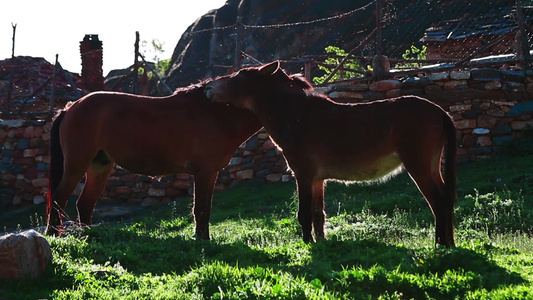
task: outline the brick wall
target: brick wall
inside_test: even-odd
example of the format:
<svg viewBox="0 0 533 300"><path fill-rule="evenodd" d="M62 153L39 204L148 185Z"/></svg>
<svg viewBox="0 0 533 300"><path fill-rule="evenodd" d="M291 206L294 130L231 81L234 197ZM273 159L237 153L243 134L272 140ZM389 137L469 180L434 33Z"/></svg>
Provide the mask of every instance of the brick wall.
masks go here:
<svg viewBox="0 0 533 300"><path fill-rule="evenodd" d="M459 144L458 153L461 162L487 157L498 151L502 145L515 139L531 134L533 130L533 73L485 68L470 70L447 71L370 83L339 83L318 89L340 102L359 102L403 95L418 95L428 98L450 112L454 119L457 127ZM42 203L48 186L48 170L49 164L48 147L50 123L42 121L8 120L0 122L0 206ZM292 180L282 156L269 139L265 132L261 131L238 148L229 165L220 172L216 190L222 190L228 188L241 181L256 180L267 182L287 181ZM169 201L178 196L191 194L193 183L191 176L184 174L154 178L130 173L117 167L109 180L102 199L118 199L132 204L145 205ZM83 185L80 184L74 194L79 194Z"/></svg>

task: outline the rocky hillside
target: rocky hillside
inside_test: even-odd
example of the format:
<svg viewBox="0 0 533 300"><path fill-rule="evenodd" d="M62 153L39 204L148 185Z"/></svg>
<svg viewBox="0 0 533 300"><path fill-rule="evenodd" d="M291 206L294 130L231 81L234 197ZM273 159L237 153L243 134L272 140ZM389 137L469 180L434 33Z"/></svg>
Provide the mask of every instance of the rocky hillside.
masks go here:
<svg viewBox="0 0 533 300"><path fill-rule="evenodd" d="M172 67L166 79L168 84L172 87L187 85L203 78L224 74L229 70L219 66L230 66L234 63L235 45L235 29L232 25L236 23L237 16L241 16L243 25L262 25L279 24L309 21L344 13L367 4L367 0L345 1L301 0L290 1L280 0L228 0L224 6L201 17L187 29L175 49L172 58ZM289 59L308 54L323 54L325 46L342 44L347 49L355 47L366 35L358 32L370 32L375 22L373 15L376 6L370 5L369 7L346 17L312 24L286 27L243 28L240 35L241 49L263 63L276 59ZM217 30L212 28L228 27L227 29ZM244 64L251 62L248 60L243 60ZM190 33L207 30L196 34Z"/></svg>
<svg viewBox="0 0 533 300"><path fill-rule="evenodd" d="M167 83L173 88L194 83L201 79L227 73L229 69L221 66L232 66L234 61L237 32L234 25L240 16L243 25L238 36L242 51L262 62L267 62L277 59L292 59L308 55L324 54L325 46L333 45L349 51L358 45L375 27L375 2L368 0L295 0L291 1L279 0L228 0L225 5L202 16L183 34L172 55L172 66L166 78ZM383 6L382 12L384 25L383 32L383 53L392 57L398 57L413 44L419 44L427 29L438 22L471 15L478 15L492 7L511 4L510 0L493 0L489 3L485 0L473 0L465 4L464 0L441 0L437 1L415 0L394 0ZM375 43L370 43L357 55L374 55ZM283 65L293 71L301 71L302 65ZM272 24L301 23L293 26L272 26ZM313 21L338 15L342 16L317 22ZM252 63L251 59L244 59L243 64Z"/></svg>

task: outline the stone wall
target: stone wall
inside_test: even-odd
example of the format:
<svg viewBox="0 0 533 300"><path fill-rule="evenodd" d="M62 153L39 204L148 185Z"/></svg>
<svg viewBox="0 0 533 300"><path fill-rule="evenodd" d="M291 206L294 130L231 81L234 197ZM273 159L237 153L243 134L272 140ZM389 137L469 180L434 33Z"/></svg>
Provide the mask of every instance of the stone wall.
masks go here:
<svg viewBox="0 0 533 300"><path fill-rule="evenodd" d="M320 88L319 90L339 102L359 102L396 97L403 95L417 95L428 99L442 107L451 114L456 124L458 135L458 154L460 163L490 156L499 150L504 144L525 136L531 136L533 132L533 72L514 71L506 69L480 68L479 69L446 71L431 73L420 72L417 76L403 77L371 83L339 83Z"/></svg>
<svg viewBox="0 0 533 300"><path fill-rule="evenodd" d="M43 121L11 120L0 121L0 206L27 204L40 204L45 202L45 195L48 189L48 176L50 157L48 151L51 123ZM217 191L226 189L242 181L257 180L268 182L288 181L292 180L281 153L270 140L267 134L262 130L240 146L236 151L228 166L220 172L216 187ZM168 202L179 196L191 195L193 191L193 177L187 174L178 174L170 176L154 177L133 174L117 166L109 179L101 200L115 199L132 204L137 204L146 206L161 202ZM82 182L74 192L73 196L79 195L83 187Z"/></svg>
<svg viewBox="0 0 533 300"><path fill-rule="evenodd" d="M430 99L451 113L457 126L459 144L458 153L461 162L490 156L506 143L531 134L533 130L533 73L508 70L489 69L446 71L428 74L421 73L416 76L370 83L339 83L318 89L339 102L361 102L403 95L418 95ZM50 123L41 121L7 120L0 122L0 206L43 203L48 186L48 173L49 163L48 148ZM237 149L229 165L220 172L216 188L219 191L230 187L242 181L255 180L266 182L288 181L293 180L282 156L264 131L260 131ZM116 199L133 204L144 205L170 201L176 197L192 193L193 177L183 174L154 178L130 173L117 167L109 180L102 199ZM80 184L74 194L78 194L84 185Z"/></svg>

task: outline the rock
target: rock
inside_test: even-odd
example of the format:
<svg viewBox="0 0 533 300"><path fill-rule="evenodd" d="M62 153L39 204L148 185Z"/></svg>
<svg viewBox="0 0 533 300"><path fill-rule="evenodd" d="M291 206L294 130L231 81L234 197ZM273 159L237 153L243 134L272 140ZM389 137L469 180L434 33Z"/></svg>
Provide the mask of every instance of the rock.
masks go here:
<svg viewBox="0 0 533 300"><path fill-rule="evenodd" d="M22 197L18 196L14 196L16 197L13 197L12 204L15 205L20 205L22 202Z"/></svg>
<svg viewBox="0 0 533 300"><path fill-rule="evenodd" d="M455 126L456 124L457 129L466 129L470 128L471 129L476 127L476 120L470 119L467 119L463 120L455 121Z"/></svg>
<svg viewBox="0 0 533 300"><path fill-rule="evenodd" d="M145 207L155 205L160 203L160 200L159 200L155 198L147 198L142 201L141 206Z"/></svg>
<svg viewBox="0 0 533 300"><path fill-rule="evenodd" d="M258 147L258 137L256 136L252 136L246 143L245 150L251 151L255 151Z"/></svg>
<svg viewBox="0 0 533 300"><path fill-rule="evenodd" d="M266 177L267 182L279 182L281 180L282 176L282 174L278 173L270 173L272 174L268 174Z"/></svg>
<svg viewBox="0 0 533 300"><path fill-rule="evenodd" d="M482 147L491 146L492 144L492 138L491 140L490 136L479 136L477 140L477 144Z"/></svg>
<svg viewBox="0 0 533 300"><path fill-rule="evenodd" d="M400 89L394 89L386 91L386 98L396 98L401 96L402 94L402 90Z"/></svg>
<svg viewBox="0 0 533 300"><path fill-rule="evenodd" d="M257 135L259 139L264 140L268 139L269 137L268 133L264 132L259 132L261 133L257 133L259 134Z"/></svg>
<svg viewBox="0 0 533 300"><path fill-rule="evenodd" d="M509 81L506 85L509 87L511 91L518 92L522 92L526 91L526 89L523 83L518 82L514 82Z"/></svg>
<svg viewBox="0 0 533 300"><path fill-rule="evenodd" d="M468 148L474 147L476 144L476 138L471 135L465 135L463 139L463 147Z"/></svg>
<svg viewBox="0 0 533 300"><path fill-rule="evenodd" d="M293 176L289 175L283 175L282 178L282 182L288 182L292 180L293 178Z"/></svg>
<svg viewBox="0 0 533 300"><path fill-rule="evenodd" d="M370 84L370 91L380 92L381 91L386 91L399 88L401 84L402 83L398 80L383 80Z"/></svg>
<svg viewBox="0 0 533 300"><path fill-rule="evenodd" d="M504 112L500 109L491 109L486 112L487 115L494 117L503 117L505 116L505 112Z"/></svg>
<svg viewBox="0 0 533 300"><path fill-rule="evenodd" d="M482 135L490 133L490 130L485 128L476 128L471 132L475 133L473 134Z"/></svg>
<svg viewBox="0 0 533 300"><path fill-rule="evenodd" d="M498 90L501 89L502 86L500 81L499 80L497 81L492 81L485 84L485 89L490 91L494 90Z"/></svg>
<svg viewBox="0 0 533 300"><path fill-rule="evenodd" d="M23 152L23 157L27 158L30 157L35 157L37 152L37 149L25 149Z"/></svg>
<svg viewBox="0 0 533 300"><path fill-rule="evenodd" d="M526 88L526 89L529 94L533 94L533 83L527 83Z"/></svg>
<svg viewBox="0 0 533 300"><path fill-rule="evenodd" d="M471 110L472 106L473 105L467 104L462 104L458 105L454 105L450 106L449 111L452 112L462 112Z"/></svg>
<svg viewBox="0 0 533 300"><path fill-rule="evenodd" d="M268 151L271 150L275 149L277 148L275 144L269 139L263 144L263 148Z"/></svg>
<svg viewBox="0 0 533 300"><path fill-rule="evenodd" d="M529 129L529 130L533 129L533 120L528 120L530 121L515 121L511 123L511 128L514 130L524 130Z"/></svg>
<svg viewBox="0 0 533 300"><path fill-rule="evenodd" d="M29 146L29 144L30 140L28 139L20 139L17 144L17 149L23 150L28 148Z"/></svg>
<svg viewBox="0 0 533 300"><path fill-rule="evenodd" d="M495 137L493 140L493 144L496 145L503 145L513 141L514 139L514 137L512 136L504 136L500 137Z"/></svg>
<svg viewBox="0 0 533 300"><path fill-rule="evenodd" d="M490 68L481 68L479 69L473 69L471 72L471 76L473 80L480 81L498 81L498 83L501 79L501 75L499 70L498 69Z"/></svg>
<svg viewBox="0 0 533 300"><path fill-rule="evenodd" d="M465 80L470 79L470 75L471 75L469 70L461 70L457 71L451 71L450 74L450 78L454 80Z"/></svg>
<svg viewBox="0 0 533 300"><path fill-rule="evenodd" d="M165 196L165 190L163 189L153 188L149 188L148 191L148 195L152 197L160 197Z"/></svg>
<svg viewBox="0 0 533 300"><path fill-rule="evenodd" d="M39 178L31 181L32 185L35 187L45 187L49 185L49 179L47 178Z"/></svg>
<svg viewBox="0 0 533 300"><path fill-rule="evenodd" d="M528 102L523 102L519 103L514 106L507 112L506 116L509 117L514 117L522 115L533 112L533 101L526 101Z"/></svg>
<svg viewBox="0 0 533 300"><path fill-rule="evenodd" d="M502 124L498 124L493 130L493 135L507 135L511 133L512 131L511 127L507 126L509 125Z"/></svg>
<svg viewBox="0 0 533 300"><path fill-rule="evenodd" d="M364 96L360 93L354 92L336 91L332 91L328 96L331 98L338 99L343 99L341 98L348 99L362 99L363 97Z"/></svg>
<svg viewBox="0 0 533 300"><path fill-rule="evenodd" d="M445 80L448 79L449 75L449 73L447 72L437 72L439 73L435 73L429 74L427 75L427 79L433 81Z"/></svg>
<svg viewBox="0 0 533 300"><path fill-rule="evenodd" d="M508 81L517 81L519 82L524 80L525 76L523 71L518 71L501 69L500 72L504 79L505 79Z"/></svg>
<svg viewBox="0 0 533 300"><path fill-rule="evenodd" d="M52 253L48 241L40 234L32 229L18 234L10 234L0 237L0 278L7 279L20 279L29 277L33 278L43 273L47 267L52 258Z"/></svg>
<svg viewBox="0 0 533 300"><path fill-rule="evenodd" d="M243 170L236 172L236 179L240 180L244 180L251 179L254 177L254 173L253 169L245 169L247 170Z"/></svg>
<svg viewBox="0 0 533 300"><path fill-rule="evenodd" d="M497 120L496 118L486 115L482 115L477 119L477 123L478 127L487 128L493 128L496 126Z"/></svg>
<svg viewBox="0 0 533 300"><path fill-rule="evenodd" d="M41 195L38 195L33 198L33 203L36 205L41 204L45 202L45 197Z"/></svg>
<svg viewBox="0 0 533 300"><path fill-rule="evenodd" d="M115 189L115 192L120 195L127 195L131 193L132 192L132 188L128 186L120 186Z"/></svg>
<svg viewBox="0 0 533 300"><path fill-rule="evenodd" d="M13 120L0 120L0 126L4 126L8 127L15 128L21 127L24 123L24 120L20 119L17 119Z"/></svg>
<svg viewBox="0 0 533 300"><path fill-rule="evenodd" d="M333 89L327 92L331 92L333 90L355 91L365 91L369 89L369 84L365 83L350 83L346 84L337 84L330 86Z"/></svg>
<svg viewBox="0 0 533 300"><path fill-rule="evenodd" d="M429 84L429 80L425 77L408 77L401 83L401 87L402 89L415 88L423 88Z"/></svg>
<svg viewBox="0 0 533 300"><path fill-rule="evenodd" d="M444 87L448 89L453 89L466 88L468 87L467 82L466 80L452 80L444 83Z"/></svg>
<svg viewBox="0 0 533 300"><path fill-rule="evenodd" d="M232 166L241 164L243 159L242 157L233 157L230 161L229 166Z"/></svg>

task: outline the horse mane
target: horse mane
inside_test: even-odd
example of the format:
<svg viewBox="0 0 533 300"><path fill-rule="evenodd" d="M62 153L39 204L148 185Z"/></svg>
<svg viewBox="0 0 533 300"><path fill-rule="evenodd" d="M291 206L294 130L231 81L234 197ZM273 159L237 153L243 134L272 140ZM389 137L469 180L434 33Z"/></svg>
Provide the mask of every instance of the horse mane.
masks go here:
<svg viewBox="0 0 533 300"><path fill-rule="evenodd" d="M310 91L314 89L311 83L307 80L303 74L299 73L295 74L289 75L289 78L301 88L305 90L306 91Z"/></svg>
<svg viewBox="0 0 533 300"><path fill-rule="evenodd" d="M194 92L204 87L206 87L204 86L213 80L211 79L203 79L196 83L194 83L184 87L180 87L176 88L173 94L174 95L180 93L189 93Z"/></svg>

